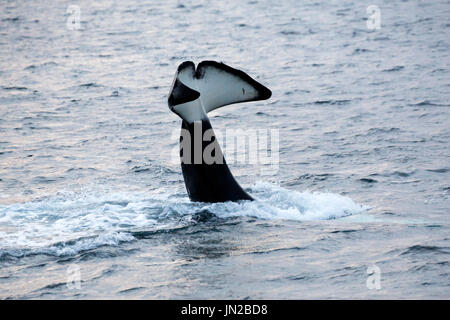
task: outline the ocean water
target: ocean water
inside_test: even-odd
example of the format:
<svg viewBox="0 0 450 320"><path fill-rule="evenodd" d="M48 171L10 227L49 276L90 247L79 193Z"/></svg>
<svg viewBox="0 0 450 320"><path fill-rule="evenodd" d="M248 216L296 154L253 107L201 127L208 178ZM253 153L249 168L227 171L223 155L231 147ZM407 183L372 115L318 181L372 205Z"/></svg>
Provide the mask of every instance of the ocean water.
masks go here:
<svg viewBox="0 0 450 320"><path fill-rule="evenodd" d="M450 1L234 1L96 1L59 2L45 1L1 1L0 9L0 298L5 299L335 299L450 298L450 49ZM181 120L167 108L167 97L176 67L183 61L216 60L245 71L273 91L271 100L228 106L210 113L211 123L217 131L233 128L279 130L279 163L275 172L263 174L264 165L227 161L238 182L258 201L220 204L191 203L187 196L179 164L174 156ZM379 9L379 28L373 28L371 5Z"/></svg>

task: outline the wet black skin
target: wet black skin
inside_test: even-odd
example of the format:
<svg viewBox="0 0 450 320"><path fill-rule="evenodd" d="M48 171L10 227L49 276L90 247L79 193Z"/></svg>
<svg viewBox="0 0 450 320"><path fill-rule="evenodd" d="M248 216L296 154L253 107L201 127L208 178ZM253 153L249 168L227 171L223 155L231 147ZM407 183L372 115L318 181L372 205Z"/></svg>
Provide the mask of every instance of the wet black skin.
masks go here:
<svg viewBox="0 0 450 320"><path fill-rule="evenodd" d="M181 165L184 179L187 191L189 196L192 201L207 202L218 202L248 200L254 200L251 196L246 193L236 181L227 165L218 145L216 149L220 152L219 156L222 160L217 163L207 164L201 156L201 163L195 165L194 160L194 123L189 123L183 119L182 125L182 129L186 129L189 133L191 138L190 144L191 152L190 157L187 156L183 157L183 147L180 151ZM205 131L213 128L207 119L201 121L201 133L202 137ZM207 145L217 142L214 135L210 141L202 141L201 146L202 153ZM180 147L184 144L180 141ZM197 127L200 123L198 120ZM212 153L213 157L216 154Z"/></svg>

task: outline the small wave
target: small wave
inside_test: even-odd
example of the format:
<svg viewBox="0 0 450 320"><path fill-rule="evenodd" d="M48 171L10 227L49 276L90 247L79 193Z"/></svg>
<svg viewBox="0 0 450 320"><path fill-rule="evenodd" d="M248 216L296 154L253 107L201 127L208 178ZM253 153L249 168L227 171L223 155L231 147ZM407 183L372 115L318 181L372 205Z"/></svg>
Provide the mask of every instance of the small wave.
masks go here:
<svg viewBox="0 0 450 320"><path fill-rule="evenodd" d="M372 52L371 50L363 48L357 48L353 51L353 55L363 53Z"/></svg>
<svg viewBox="0 0 450 320"><path fill-rule="evenodd" d="M7 22L16 22L22 19L18 16L17 17L13 17L3 18L2 21Z"/></svg>
<svg viewBox="0 0 450 320"><path fill-rule="evenodd" d="M76 172L87 171L89 172L98 171L98 169L89 167L90 168L75 167L73 167L68 169L64 172L69 173Z"/></svg>
<svg viewBox="0 0 450 320"><path fill-rule="evenodd" d="M444 107L448 107L449 105L434 103L428 100L424 100L414 104L410 104L410 106L429 106Z"/></svg>
<svg viewBox="0 0 450 320"><path fill-rule="evenodd" d="M17 91L25 91L29 89L27 87L15 86L2 86L3 91L4 90Z"/></svg>
<svg viewBox="0 0 450 320"><path fill-rule="evenodd" d="M264 250L259 250L248 252L248 254L255 255L268 254L276 252L289 251L301 251L306 249L306 247L299 247L295 246L293 247L285 247L275 248Z"/></svg>
<svg viewBox="0 0 450 320"><path fill-rule="evenodd" d="M430 169L427 169L427 171L437 173L445 173L450 171L450 168L446 168L448 167L444 168Z"/></svg>
<svg viewBox="0 0 450 320"><path fill-rule="evenodd" d="M415 246L411 246L405 250L401 255L416 254L439 253L449 254L450 252L448 247L429 246L425 245L413 245Z"/></svg>
<svg viewBox="0 0 450 320"><path fill-rule="evenodd" d="M377 135L387 133L398 132L401 130L398 128L394 127L388 128L390 127L385 127L381 128L371 128L367 131L367 135Z"/></svg>
<svg viewBox="0 0 450 320"><path fill-rule="evenodd" d="M131 169L134 173L138 173L155 172L166 174L174 173L175 171L167 167L154 163L150 162L152 163L141 164L143 165L137 165L131 168Z"/></svg>
<svg viewBox="0 0 450 320"><path fill-rule="evenodd" d="M295 186L301 184L299 183L303 183L304 180L311 180L315 182L322 181L324 181L333 176L333 174L325 173L321 174L304 174L300 176L286 182L286 185L289 186Z"/></svg>
<svg viewBox="0 0 450 320"><path fill-rule="evenodd" d="M34 64L28 66L23 69L31 71L39 69L44 68L55 66L57 66L57 63L50 61L51 62L47 62L40 64L36 65Z"/></svg>
<svg viewBox="0 0 450 320"><path fill-rule="evenodd" d="M410 172L396 171L393 172L389 175L391 176L408 177L414 174L415 172L415 170L414 170Z"/></svg>
<svg viewBox="0 0 450 320"><path fill-rule="evenodd" d="M86 83L84 84L79 85L80 88L89 88L94 87L92 88L100 87L102 86L96 83Z"/></svg>
<svg viewBox="0 0 450 320"><path fill-rule="evenodd" d="M280 32L280 34L289 36L290 35L300 35L301 33L297 31L293 30L284 30Z"/></svg>
<svg viewBox="0 0 450 320"><path fill-rule="evenodd" d="M347 104L351 102L351 100L318 100L313 103L321 105L323 104L336 105L343 105Z"/></svg>
<svg viewBox="0 0 450 320"><path fill-rule="evenodd" d="M358 232L362 230L356 229L346 229L344 230L336 230L329 232L333 234L343 233L345 234Z"/></svg>
<svg viewBox="0 0 450 320"><path fill-rule="evenodd" d="M148 289L145 287L134 287L126 289L125 289L118 292L118 294L126 294L138 291Z"/></svg>
<svg viewBox="0 0 450 320"><path fill-rule="evenodd" d="M377 180L369 178L360 178L362 179L358 179L362 182L371 184L373 183L377 183Z"/></svg>
<svg viewBox="0 0 450 320"><path fill-rule="evenodd" d="M384 69L383 72L393 72L400 71L404 69L404 66L395 66L393 67L388 69Z"/></svg>

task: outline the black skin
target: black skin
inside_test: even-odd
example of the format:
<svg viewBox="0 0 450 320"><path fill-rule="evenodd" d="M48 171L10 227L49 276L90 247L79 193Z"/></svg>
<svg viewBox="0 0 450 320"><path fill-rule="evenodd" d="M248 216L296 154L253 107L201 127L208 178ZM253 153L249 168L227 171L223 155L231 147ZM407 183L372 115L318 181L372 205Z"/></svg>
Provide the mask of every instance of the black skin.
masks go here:
<svg viewBox="0 0 450 320"><path fill-rule="evenodd" d="M205 163L202 156L200 164L194 164L194 123L189 123L183 119L182 128L189 131L191 139L191 156L190 162L183 158L183 151L180 149L181 164L184 180L189 197L193 201L214 203L215 202L235 201L244 200L253 200L253 198L246 193L236 181L228 167L221 151L219 155L222 159L221 163L215 163L209 164ZM208 120L201 120L202 138L205 131L213 128ZM206 146L212 142L217 143L214 135L210 141L202 141L202 155ZM216 150L221 150L218 145ZM180 136L180 148L182 143Z"/></svg>

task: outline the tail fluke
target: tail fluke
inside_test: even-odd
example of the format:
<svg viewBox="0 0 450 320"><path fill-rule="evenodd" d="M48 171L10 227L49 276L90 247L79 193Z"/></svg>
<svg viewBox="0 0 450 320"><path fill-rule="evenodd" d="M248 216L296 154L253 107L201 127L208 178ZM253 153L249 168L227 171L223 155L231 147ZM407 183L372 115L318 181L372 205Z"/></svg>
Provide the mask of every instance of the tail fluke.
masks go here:
<svg viewBox="0 0 450 320"><path fill-rule="evenodd" d="M194 94L185 94L190 98L185 100L194 99L189 101L180 100L179 106L172 104L171 109L181 117L186 120L192 119L191 113L197 117L203 112L194 111L195 108L202 108L205 114L220 107L236 103L263 100L270 98L272 93L268 88L258 82L242 71L214 61L203 61L199 63L196 69L194 63L190 61L185 61L178 68L172 90L169 96L172 96L175 88L183 88L181 85L175 86L178 81L189 89L199 93L199 97L196 100Z"/></svg>

